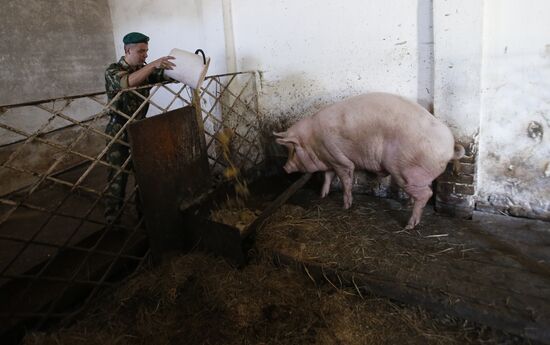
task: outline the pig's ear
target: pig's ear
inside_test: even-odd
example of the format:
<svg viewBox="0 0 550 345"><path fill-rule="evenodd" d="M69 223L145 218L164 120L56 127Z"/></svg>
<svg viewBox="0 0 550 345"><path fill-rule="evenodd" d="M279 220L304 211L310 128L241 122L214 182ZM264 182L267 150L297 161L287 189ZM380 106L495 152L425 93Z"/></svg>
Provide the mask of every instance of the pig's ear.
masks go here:
<svg viewBox="0 0 550 345"><path fill-rule="evenodd" d="M273 132L273 134L276 138L276 142L281 145L287 146L288 147L293 149L294 145L298 145L299 143L298 139L295 137L291 137L287 136L289 135L287 131L283 132Z"/></svg>
<svg viewBox="0 0 550 345"><path fill-rule="evenodd" d="M283 138L287 136L287 132L286 131L284 132L273 132L273 135L278 138Z"/></svg>
<svg viewBox="0 0 550 345"><path fill-rule="evenodd" d="M284 137L282 138L277 138L276 141L278 144L286 146L290 148L294 148L294 146L299 144L298 139L294 137Z"/></svg>

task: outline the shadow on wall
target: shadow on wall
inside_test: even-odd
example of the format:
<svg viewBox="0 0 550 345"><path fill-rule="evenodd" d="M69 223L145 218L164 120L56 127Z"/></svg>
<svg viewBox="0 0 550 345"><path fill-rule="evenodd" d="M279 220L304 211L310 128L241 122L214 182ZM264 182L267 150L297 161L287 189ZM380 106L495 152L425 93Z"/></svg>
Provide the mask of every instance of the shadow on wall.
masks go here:
<svg viewBox="0 0 550 345"><path fill-rule="evenodd" d="M281 132L285 131L300 119L312 115L320 109L325 106L332 103L331 98L335 98L329 92L325 91L313 81L305 78L303 74L297 73L288 75L283 79L272 81L266 81L261 78L262 99L267 99L261 110L264 114L260 123L261 133L265 155L266 170L271 174L275 174L284 173L282 167L286 162L288 154L288 150L275 142L275 138L272 132Z"/></svg>
<svg viewBox="0 0 550 345"><path fill-rule="evenodd" d="M280 79L276 79L262 82L262 96L265 106L264 112L268 113L266 117L273 117L276 122L282 119L286 121L292 121L291 124L304 117L310 116L323 107L333 103L355 95L356 94L341 92L337 93L328 91L331 87L317 79L306 78L301 72L287 75Z"/></svg>
<svg viewBox="0 0 550 345"><path fill-rule="evenodd" d="M336 99L332 93L322 90L323 86L315 84L313 80L305 78L303 74L296 73L289 75L282 79L271 82L261 81L262 85L262 98L267 100L268 105L264 105L261 127L261 134L264 141L263 145L266 159L266 167L269 172L278 173L283 172L282 167L287 160L288 152L286 148L276 143L272 132L280 132L285 131L300 119L314 114L320 109L341 99Z"/></svg>

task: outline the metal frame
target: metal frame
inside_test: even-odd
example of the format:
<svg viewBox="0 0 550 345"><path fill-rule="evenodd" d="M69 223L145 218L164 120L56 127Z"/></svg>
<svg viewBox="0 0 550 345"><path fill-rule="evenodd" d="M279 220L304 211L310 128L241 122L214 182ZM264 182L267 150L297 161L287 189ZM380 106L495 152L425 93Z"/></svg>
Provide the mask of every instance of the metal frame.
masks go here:
<svg viewBox="0 0 550 345"><path fill-rule="evenodd" d="M137 188L128 183L128 191L119 214L121 221L118 225L108 224L96 214L102 211L102 203L111 180L89 185L88 181L97 181L107 168L116 169L116 174L127 174L133 177L129 158L120 168L104 161L105 152L115 143L130 146L122 138L123 132L146 104L151 104L156 111L162 113L183 105L193 105L192 90L184 84L166 82L122 90L108 103L104 92L0 106L0 132L16 134L23 139L0 146L0 184L13 182L21 173L28 177L15 190L0 194L0 253L6 248L13 248L13 256L0 258L0 293L13 284L18 284L17 295L9 297L22 300L47 284L63 284L62 288L53 291L44 308L0 308L0 324L8 325L0 329L0 334L17 325L16 320L25 321L32 319L30 329L36 329L53 319L69 320L79 314L104 287L113 285L111 277L121 259L133 263L134 271L149 260L148 250L135 251L129 250L145 237L143 217L122 216L130 211ZM260 140L258 101L255 71L208 76L199 92L208 157L214 177L221 182L223 169L229 165L225 159L217 136L219 131L229 127L235 133L231 147L231 155L239 168L245 170L259 166L264 160ZM12 112L27 110L50 114L33 131L6 121ZM125 114L113 108L113 103L125 92L131 92L141 97L144 101L134 114ZM90 286L90 290L76 307L67 310L61 307L64 296L78 285ZM109 109L129 120L115 136L106 135L103 131ZM58 276L51 274L65 253L78 256L78 262L69 274ZM99 106L102 110L90 116L68 112L68 107L76 100ZM37 144L53 153L47 157L40 157L43 168L33 166L25 152L32 149ZM107 260L101 269L89 276L82 274L95 263L97 255ZM172 98L165 107L158 104L154 97L160 89ZM61 235L52 230L54 220L58 225L61 218L71 230ZM84 212L78 213L70 202L73 197L85 198ZM33 256L36 245L49 252L47 257ZM144 97L135 90L145 87L151 87L150 97ZM111 237L122 237L117 247L105 247L106 242L112 243ZM70 129L77 132L63 142L55 139L55 135L68 136ZM70 125L52 129L56 120L62 120ZM81 149L90 137L98 145ZM34 269L29 270L29 259ZM31 218L32 229L27 227ZM56 237L54 241L44 235Z"/></svg>

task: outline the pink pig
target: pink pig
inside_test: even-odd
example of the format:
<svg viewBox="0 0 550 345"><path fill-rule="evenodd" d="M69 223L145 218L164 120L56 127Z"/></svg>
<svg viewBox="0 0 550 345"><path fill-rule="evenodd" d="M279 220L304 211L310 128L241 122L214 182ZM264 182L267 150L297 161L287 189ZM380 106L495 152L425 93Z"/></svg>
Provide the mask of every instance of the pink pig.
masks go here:
<svg viewBox="0 0 550 345"><path fill-rule="evenodd" d="M413 211L405 229L413 229L420 221L423 209L432 195L431 182L444 171L448 162L453 159L460 159L464 154L464 147L455 144L453 135L447 126L418 104L397 95L385 93L371 93L351 98L324 108L312 116L298 121L285 132L275 133L277 143L286 146L289 151L289 157L284 168L287 173L325 171L325 178L320 197L325 197L329 192L330 184L336 173L343 185L344 208L349 208L352 204L352 183L354 171L358 169L373 172L380 176L391 175L398 185L410 195L414 202Z"/></svg>

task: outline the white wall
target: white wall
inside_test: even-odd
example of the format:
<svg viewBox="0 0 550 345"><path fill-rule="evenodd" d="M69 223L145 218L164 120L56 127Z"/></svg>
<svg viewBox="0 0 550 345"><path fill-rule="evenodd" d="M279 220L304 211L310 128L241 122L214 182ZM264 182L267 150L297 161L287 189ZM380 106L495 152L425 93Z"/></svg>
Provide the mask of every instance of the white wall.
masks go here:
<svg viewBox="0 0 550 345"><path fill-rule="evenodd" d="M483 1L475 0L434 0L433 12L434 20L434 112L435 116L444 120L452 129L456 139L468 145L479 130L481 105L481 76L483 13Z"/></svg>
<svg viewBox="0 0 550 345"><path fill-rule="evenodd" d="M413 99L418 99L429 109L433 101L432 86L431 0L388 0L382 6L377 2L357 0L339 2L324 0L272 0L268 1L236 0L181 1L171 0L154 1L146 0L110 0L115 40L118 56L123 53L121 39L128 31L141 31L150 36L150 60L166 54L173 46L191 51L200 46L213 58L209 74L222 73L233 69L262 71L262 111L268 115L293 117L311 113L321 105L337 99L368 91L379 90L397 92Z"/></svg>
<svg viewBox="0 0 550 345"><path fill-rule="evenodd" d="M113 33L117 59L124 55L123 38L127 33L134 31L142 32L150 37L148 58L149 62L168 54L173 47L193 52L197 49L202 49L211 59L208 75L217 74L226 72L224 38L223 14L220 0L126 0L109 0L113 25ZM173 97L168 92L160 90L153 99L163 107ZM148 116L160 112L154 106L150 106Z"/></svg>
<svg viewBox="0 0 550 345"><path fill-rule="evenodd" d="M314 0L272 0L268 1L232 0L232 6L237 66L239 70L263 70L262 106L265 113L278 116L298 116L310 114L322 104L364 92L377 90L397 92L413 99L420 98L427 107L432 103L432 96L425 90L431 88L431 78L418 78L431 72L431 63L419 62L419 57L430 61L431 43L429 37L430 12L425 10L430 1L390 0L384 2L353 0L342 1ZM423 28L418 25L418 11L426 15ZM428 39L419 43L419 31L423 33L420 37ZM427 80L424 85L419 85L419 80Z"/></svg>
<svg viewBox="0 0 550 345"><path fill-rule="evenodd" d="M550 219L550 22L547 16L550 11L550 3L546 0L526 0L521 2L512 0L485 0L483 95L483 111L481 124L479 173L478 177L479 203L494 207L515 215L532 215ZM535 129L540 125L542 133L536 130L529 132L530 125Z"/></svg>
<svg viewBox="0 0 550 345"><path fill-rule="evenodd" d="M122 36L129 31L142 31L150 36L150 60L166 54L173 46L192 51L201 46L212 58L210 74L238 70L261 70L260 108L267 118L285 124L297 117L310 115L327 103L356 94L376 90L395 92L417 100L450 126L457 139L473 145L474 153L479 143L477 193L476 200L483 207L488 206L518 215L547 217L549 212L550 158L549 132L550 48L550 23L545 16L550 10L550 3L546 0L394 0L374 1L352 0L339 1L317 0L208 0L204 1L148 0L109 0L118 55L122 54ZM527 129L539 124L544 132L542 137L529 138Z"/></svg>

